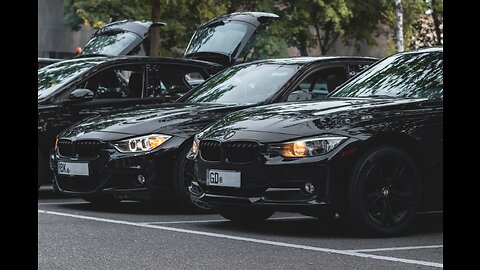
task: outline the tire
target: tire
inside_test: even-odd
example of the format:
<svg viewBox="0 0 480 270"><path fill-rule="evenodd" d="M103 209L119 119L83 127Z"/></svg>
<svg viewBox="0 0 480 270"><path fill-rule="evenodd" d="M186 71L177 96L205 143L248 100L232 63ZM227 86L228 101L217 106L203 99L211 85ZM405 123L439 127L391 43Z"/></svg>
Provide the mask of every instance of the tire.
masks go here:
<svg viewBox="0 0 480 270"><path fill-rule="evenodd" d="M175 166L173 176L173 188L178 206L183 209L188 210L197 210L204 209L202 210L211 209L207 207L195 204L191 201L190 197L190 193L188 188L191 184L191 174L192 168L186 168L187 162L186 157L190 149L188 144L186 147L180 148L179 152Z"/></svg>
<svg viewBox="0 0 480 270"><path fill-rule="evenodd" d="M373 149L365 153L355 164L347 188L347 198L349 223L361 233L380 236L392 236L401 233L409 226L416 214L421 196L421 180L417 169L411 158L404 152L397 148L389 146L382 146Z"/></svg>
<svg viewBox="0 0 480 270"><path fill-rule="evenodd" d="M230 207L228 208L221 208L217 209L220 215L225 218L235 223L243 224L263 222L268 218L272 216L274 212L273 210L264 209L242 208L238 208Z"/></svg>
<svg viewBox="0 0 480 270"><path fill-rule="evenodd" d="M38 191L43 183L45 182L46 172L45 166L46 168L46 166L43 158L40 152L40 150L38 150L38 157L37 161L38 165L37 177Z"/></svg>
<svg viewBox="0 0 480 270"><path fill-rule="evenodd" d="M84 196L81 198L89 202L94 205L103 206L107 206L114 205L118 204L121 200L122 199L117 199L113 197L109 196Z"/></svg>

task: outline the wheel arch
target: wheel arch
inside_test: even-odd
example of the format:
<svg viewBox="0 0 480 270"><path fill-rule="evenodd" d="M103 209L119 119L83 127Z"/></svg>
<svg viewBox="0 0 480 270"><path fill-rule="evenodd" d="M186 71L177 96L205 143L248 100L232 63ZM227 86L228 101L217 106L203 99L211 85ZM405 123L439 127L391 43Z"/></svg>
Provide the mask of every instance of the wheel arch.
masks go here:
<svg viewBox="0 0 480 270"><path fill-rule="evenodd" d="M425 150L421 143L416 140L412 137L406 134L398 133L383 133L378 135L377 135L370 138L360 145L356 154L357 159L363 154L368 151L374 148L382 146L392 146L397 148L405 152L413 161L420 175L422 184L427 177L428 172L427 168L428 160L428 154Z"/></svg>

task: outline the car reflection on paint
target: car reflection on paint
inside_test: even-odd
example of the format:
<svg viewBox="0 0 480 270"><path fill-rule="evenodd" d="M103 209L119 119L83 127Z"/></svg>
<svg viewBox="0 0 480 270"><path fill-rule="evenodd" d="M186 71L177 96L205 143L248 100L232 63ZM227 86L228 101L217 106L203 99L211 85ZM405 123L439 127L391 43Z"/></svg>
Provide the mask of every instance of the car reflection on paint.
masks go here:
<svg viewBox="0 0 480 270"><path fill-rule="evenodd" d="M192 200L203 206L215 208L224 217L236 222L251 222L264 220L277 211L291 211L313 216L319 216L337 213L354 228L362 232L391 235L403 232L411 223L417 211L442 210L443 204L443 48L432 48L396 54L384 59L350 81L322 101L269 105L247 109L230 114L196 135L189 157L194 160L194 180L190 188Z"/></svg>

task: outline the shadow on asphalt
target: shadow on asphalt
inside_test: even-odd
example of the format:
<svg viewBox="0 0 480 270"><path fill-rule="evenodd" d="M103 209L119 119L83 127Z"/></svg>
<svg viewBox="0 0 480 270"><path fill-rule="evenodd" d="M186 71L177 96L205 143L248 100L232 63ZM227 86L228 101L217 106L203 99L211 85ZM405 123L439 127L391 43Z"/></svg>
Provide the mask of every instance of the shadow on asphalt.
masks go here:
<svg viewBox="0 0 480 270"><path fill-rule="evenodd" d="M123 201L115 204L103 205L97 205L86 202L84 203L76 203L60 205L57 207L72 210L77 210L90 212L103 213L135 214L148 215L172 215L176 214L187 215L198 215L213 214L216 212L204 210L195 210L183 209L175 205L171 202L145 202L127 201Z"/></svg>
<svg viewBox="0 0 480 270"><path fill-rule="evenodd" d="M213 214L216 212L204 210L194 210L182 209L170 201L150 202L123 201L117 204L103 205L95 205L85 201L80 203L59 204L58 207L73 210L78 210L92 212L114 213L129 214L155 215L164 214L172 215L173 214L181 214L198 215ZM52 187L42 187L38 192L38 200L53 199L70 199L83 200L78 197L65 195L58 192L53 192Z"/></svg>
<svg viewBox="0 0 480 270"><path fill-rule="evenodd" d="M265 222L254 224L238 224L231 222L208 223L196 224L196 227L221 233L231 231L249 233L260 233L266 235L301 237L307 237L336 238L381 238L377 236L356 234L352 229L338 219L330 219L326 218L319 220L320 219L305 218L307 219L275 220L268 220ZM443 213L436 213L432 214L423 214L419 215L415 223L404 233L394 237L406 237L437 233L443 233Z"/></svg>
<svg viewBox="0 0 480 270"><path fill-rule="evenodd" d="M50 184L50 186L42 186L38 192L38 200L43 199L59 199L72 198L76 198L66 195L62 194L58 192L53 192L53 189Z"/></svg>

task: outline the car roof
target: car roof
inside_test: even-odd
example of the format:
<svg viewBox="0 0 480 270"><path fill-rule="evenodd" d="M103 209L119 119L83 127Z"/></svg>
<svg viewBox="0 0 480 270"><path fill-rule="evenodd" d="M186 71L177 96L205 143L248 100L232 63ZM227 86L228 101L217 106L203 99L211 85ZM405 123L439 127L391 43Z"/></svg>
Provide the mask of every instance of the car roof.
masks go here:
<svg viewBox="0 0 480 270"><path fill-rule="evenodd" d="M401 52L401 54L408 54L419 53L436 52L443 52L443 46L436 46L438 47L434 47L420 48L418 49Z"/></svg>
<svg viewBox="0 0 480 270"><path fill-rule="evenodd" d="M286 58L268 59L253 61L248 64L256 63L260 63L283 64L308 64L317 62L332 61L338 60L345 61L365 60L376 61L379 59L374 57L351 56L322 56L320 57L294 57Z"/></svg>
<svg viewBox="0 0 480 270"><path fill-rule="evenodd" d="M182 64L196 64L201 65L207 67L216 68L220 68L221 65L212 62L182 58L159 57L139 56L97 56L95 57L82 57L65 60L60 62L75 62L79 61L90 62L95 63L99 65L106 65L126 63L156 63L163 62L161 63Z"/></svg>

